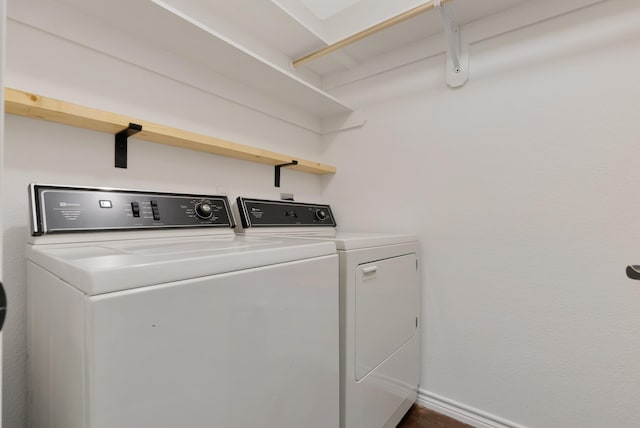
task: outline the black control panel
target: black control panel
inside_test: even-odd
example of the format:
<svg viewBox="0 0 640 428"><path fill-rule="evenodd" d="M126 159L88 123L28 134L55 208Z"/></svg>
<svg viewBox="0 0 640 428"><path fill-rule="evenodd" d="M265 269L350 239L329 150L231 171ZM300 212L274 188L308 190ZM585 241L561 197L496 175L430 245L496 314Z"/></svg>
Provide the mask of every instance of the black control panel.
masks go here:
<svg viewBox="0 0 640 428"><path fill-rule="evenodd" d="M293 227L297 226L304 227L314 226L335 227L336 225L334 217L329 205L302 203L287 201L252 199L239 197L237 203L240 214L242 224L244 228L257 227Z"/></svg>
<svg viewBox="0 0 640 428"><path fill-rule="evenodd" d="M46 234L68 232L148 229L163 228L205 227L235 227L227 196L181 194L112 189L69 187L31 184L29 188L30 192L32 235L36 236Z"/></svg>

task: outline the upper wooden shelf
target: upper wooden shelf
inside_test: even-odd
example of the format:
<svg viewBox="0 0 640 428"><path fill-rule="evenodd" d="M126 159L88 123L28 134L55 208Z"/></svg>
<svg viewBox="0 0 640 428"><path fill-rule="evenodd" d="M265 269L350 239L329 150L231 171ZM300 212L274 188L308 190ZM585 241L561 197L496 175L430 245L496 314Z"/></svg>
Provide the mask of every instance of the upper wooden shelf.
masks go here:
<svg viewBox="0 0 640 428"><path fill-rule="evenodd" d="M127 128L131 122L142 126L142 131L136 134L133 138L216 154L224 156L272 165L282 164L297 160L299 164L289 167L292 169L315 174L331 174L336 172L336 167L296 157L257 148L191 132L79 105L10 88L5 88L5 113L19 115L114 134Z"/></svg>

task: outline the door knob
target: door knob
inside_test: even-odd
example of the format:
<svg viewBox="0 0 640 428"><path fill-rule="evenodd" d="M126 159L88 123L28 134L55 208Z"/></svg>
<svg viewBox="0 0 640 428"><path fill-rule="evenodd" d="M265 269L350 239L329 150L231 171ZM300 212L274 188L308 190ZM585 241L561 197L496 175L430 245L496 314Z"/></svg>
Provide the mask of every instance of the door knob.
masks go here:
<svg viewBox="0 0 640 428"><path fill-rule="evenodd" d="M1 281L0 284L0 330L1 332L4 323L6 312L6 305L7 307L6 299L6 295Z"/></svg>
<svg viewBox="0 0 640 428"><path fill-rule="evenodd" d="M638 280L640 280L640 265L628 265L626 269L626 273L628 277L628 278Z"/></svg>

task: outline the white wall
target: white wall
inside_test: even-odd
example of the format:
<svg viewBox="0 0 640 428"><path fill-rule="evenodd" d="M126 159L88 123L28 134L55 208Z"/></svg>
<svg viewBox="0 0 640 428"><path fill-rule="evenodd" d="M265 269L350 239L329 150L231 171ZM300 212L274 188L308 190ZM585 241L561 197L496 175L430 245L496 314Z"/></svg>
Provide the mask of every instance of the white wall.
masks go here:
<svg viewBox="0 0 640 428"><path fill-rule="evenodd" d="M519 425L530 427L636 427L640 418L640 371L637 364L640 353L640 283L625 278L625 265L640 262L640 139L640 6L636 0L612 0L471 46L471 77L465 87L455 90L445 87L443 55L335 90L333 94L366 111L369 120L363 128L325 138L327 161L338 166L338 174L329 182L324 197L333 204L342 229L416 232L423 248L423 347L422 400L435 405L452 405L453 413L477 416L477 423Z"/></svg>
<svg viewBox="0 0 640 428"><path fill-rule="evenodd" d="M153 190L212 194L217 192L278 197L280 192L273 187L273 167L173 147L133 140L129 140L129 169L113 168L113 136L7 114L2 203L4 210L4 248L5 284L7 288L10 309L5 331L4 428L21 428L25 426L25 360L26 356L24 244L28 236L27 184L31 182L136 188ZM5 82L7 86L55 97L138 118L207 134L308 159L317 159L320 149L317 135L220 99L201 91L38 30L10 20L8 26L7 71ZM281 190L294 193L298 199L317 199L322 189L318 176L283 169Z"/></svg>

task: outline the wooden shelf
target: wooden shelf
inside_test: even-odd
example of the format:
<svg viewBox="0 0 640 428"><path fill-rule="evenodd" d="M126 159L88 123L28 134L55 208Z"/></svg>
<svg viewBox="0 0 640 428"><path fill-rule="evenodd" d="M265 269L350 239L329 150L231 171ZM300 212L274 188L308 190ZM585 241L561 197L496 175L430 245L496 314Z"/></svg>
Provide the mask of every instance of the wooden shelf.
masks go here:
<svg viewBox="0 0 640 428"><path fill-rule="evenodd" d="M191 132L96 109L78 105L59 100L25 92L10 88L5 88L5 113L24 116L114 134L128 127L130 122L142 125L142 131L136 134L133 138L226 156L265 164L274 165L282 164L297 160L298 164L290 167L290 169L316 174L331 174L336 172L336 167L292 156L269 151Z"/></svg>

